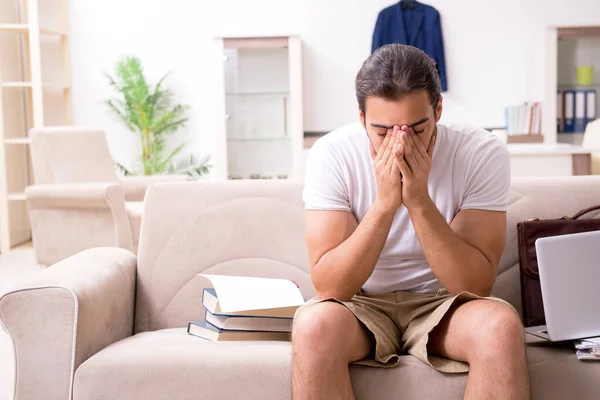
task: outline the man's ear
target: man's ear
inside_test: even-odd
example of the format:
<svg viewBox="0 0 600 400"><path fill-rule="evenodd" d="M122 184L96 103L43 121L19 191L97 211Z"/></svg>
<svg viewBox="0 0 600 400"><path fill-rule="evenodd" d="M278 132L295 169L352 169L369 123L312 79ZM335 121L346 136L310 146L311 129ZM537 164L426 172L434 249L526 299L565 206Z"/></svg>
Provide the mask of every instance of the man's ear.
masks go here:
<svg viewBox="0 0 600 400"><path fill-rule="evenodd" d="M443 107L443 96L440 96L439 100L436 105L435 110L436 123L439 122L440 119L442 115Z"/></svg>

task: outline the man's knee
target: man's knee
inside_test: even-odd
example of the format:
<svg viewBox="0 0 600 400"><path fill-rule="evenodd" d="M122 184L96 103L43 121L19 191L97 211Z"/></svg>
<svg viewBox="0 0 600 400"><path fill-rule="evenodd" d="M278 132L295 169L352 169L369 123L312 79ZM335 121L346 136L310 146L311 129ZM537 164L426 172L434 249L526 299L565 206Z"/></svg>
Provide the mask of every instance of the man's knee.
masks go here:
<svg viewBox="0 0 600 400"><path fill-rule="evenodd" d="M316 356L332 351L338 352L343 351L349 347L348 338L348 333L352 332L358 324L356 319L352 313L345 307L335 302L321 302L307 307L299 312L294 319L292 337L293 345L295 352L303 352L307 351Z"/></svg>
<svg viewBox="0 0 600 400"><path fill-rule="evenodd" d="M491 302L485 315L480 315L480 329L473 333L475 346L474 353L484 357L491 357L496 358L499 353L506 354L517 348L522 348L524 345L524 329L520 318L516 311L510 306L504 303L494 301L486 300Z"/></svg>

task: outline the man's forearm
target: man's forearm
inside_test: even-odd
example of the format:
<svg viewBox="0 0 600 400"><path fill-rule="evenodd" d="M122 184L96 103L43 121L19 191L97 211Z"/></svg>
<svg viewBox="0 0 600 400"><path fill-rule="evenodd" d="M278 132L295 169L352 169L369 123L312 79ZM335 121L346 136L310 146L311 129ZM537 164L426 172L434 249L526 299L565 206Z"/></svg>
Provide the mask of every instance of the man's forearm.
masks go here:
<svg viewBox="0 0 600 400"><path fill-rule="evenodd" d="M449 226L431 199L427 199L420 207L416 207L409 211L418 238L428 262L434 274L448 291L454 294L464 291L486 296L490 294L495 278L495 269L487 258L476 248L462 240Z"/></svg>
<svg viewBox="0 0 600 400"><path fill-rule="evenodd" d="M371 275L387 239L395 212L387 209L375 201L351 236L335 248L324 254L312 269L312 279L319 297L334 297L343 301L349 300L353 295L357 293Z"/></svg>

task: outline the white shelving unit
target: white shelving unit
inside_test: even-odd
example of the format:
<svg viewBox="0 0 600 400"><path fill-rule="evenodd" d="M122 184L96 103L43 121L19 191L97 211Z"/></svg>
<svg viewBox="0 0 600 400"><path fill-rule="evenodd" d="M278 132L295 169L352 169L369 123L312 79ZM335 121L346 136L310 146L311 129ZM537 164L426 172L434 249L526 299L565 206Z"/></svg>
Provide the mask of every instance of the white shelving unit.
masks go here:
<svg viewBox="0 0 600 400"><path fill-rule="evenodd" d="M29 240L29 223L23 215L25 208L25 187L32 182L30 170L28 130L34 127L45 127L44 97L51 93L58 93L62 98L63 123L67 125L71 124L71 96L67 4L67 0L54 0L60 11L60 29L49 29L41 26L38 0L13 0L20 13L16 14L17 23L0 23L0 35L14 35L9 41L19 43L9 55L8 62L0 49L0 253L6 253L14 246ZM55 80L48 82L44 81L42 39L44 44L48 41L58 41L61 49L60 59L62 78L60 83ZM5 106L15 106L10 98L16 91L23 91L23 98L22 124L9 115L5 115ZM10 76L2 77L2 62L12 65L18 65L22 68L17 73L18 77ZM16 121L21 129L15 129ZM11 127L7 126L10 119ZM17 173L17 178L11 175Z"/></svg>
<svg viewBox="0 0 600 400"><path fill-rule="evenodd" d="M218 179L283 178L300 179L303 169L302 74L302 58L301 39L297 36L281 36L277 37L241 37L231 38L219 37L214 39L214 71L216 79L214 97L218 105L215 114L216 139L215 168Z"/></svg>
<svg viewBox="0 0 600 400"><path fill-rule="evenodd" d="M557 128L557 90L586 88L587 89L597 89L600 96L600 50L593 45L586 45L586 42L593 41L600 43L600 26L556 26L547 28L546 32L544 85L544 93L543 130L546 144L553 144L561 142L580 145L584 133L571 133L558 135ZM575 66L585 64L595 64L595 81L593 85L578 86L575 81ZM600 101L597 101L598 114L600 118ZM587 58L588 53L595 53L589 54L591 58ZM585 53L584 59L580 56Z"/></svg>

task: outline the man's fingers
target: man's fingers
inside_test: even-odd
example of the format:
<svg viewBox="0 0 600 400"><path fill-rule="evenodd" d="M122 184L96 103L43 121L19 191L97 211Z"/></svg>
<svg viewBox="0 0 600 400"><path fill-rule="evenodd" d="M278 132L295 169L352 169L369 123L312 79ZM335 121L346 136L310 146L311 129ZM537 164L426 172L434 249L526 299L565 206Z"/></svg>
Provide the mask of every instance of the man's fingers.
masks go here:
<svg viewBox="0 0 600 400"><path fill-rule="evenodd" d="M404 150L404 158L408 165L413 169L417 168L420 164L416 154L415 155L416 150L414 148L414 144L410 138L408 133L405 130L402 135L401 143L403 144Z"/></svg>
<svg viewBox="0 0 600 400"><path fill-rule="evenodd" d="M400 145L400 148L395 153L395 163L398 167L403 177L405 177L410 176L412 172L404 157L404 152L405 150L403 145Z"/></svg>
<svg viewBox="0 0 600 400"><path fill-rule="evenodd" d="M389 165L390 158L391 159L393 159L393 152L398 143L398 139L397 134L398 130L396 126L392 129L391 134L392 136L385 147L383 153L382 158L383 162ZM390 137L390 132L388 132L388 136L386 136L386 140L389 135Z"/></svg>
<svg viewBox="0 0 600 400"><path fill-rule="evenodd" d="M397 152L394 153L392 168L391 171L391 175L395 175L393 174L400 175L402 178L402 175L399 168L398 163L396 160L397 155Z"/></svg>
<svg viewBox="0 0 600 400"><path fill-rule="evenodd" d="M427 158L427 151L423 145L423 144L416 134L412 128L411 127L408 136L411 142L414 155L420 159L421 160L425 161Z"/></svg>
<svg viewBox="0 0 600 400"><path fill-rule="evenodd" d="M390 142L392 140L393 132L388 131L377 153L377 159L380 160L383 158L385 160L384 156Z"/></svg>
<svg viewBox="0 0 600 400"><path fill-rule="evenodd" d="M437 138L437 130L435 130L434 133L431 138L427 149L427 153L430 159L432 159L436 140Z"/></svg>

